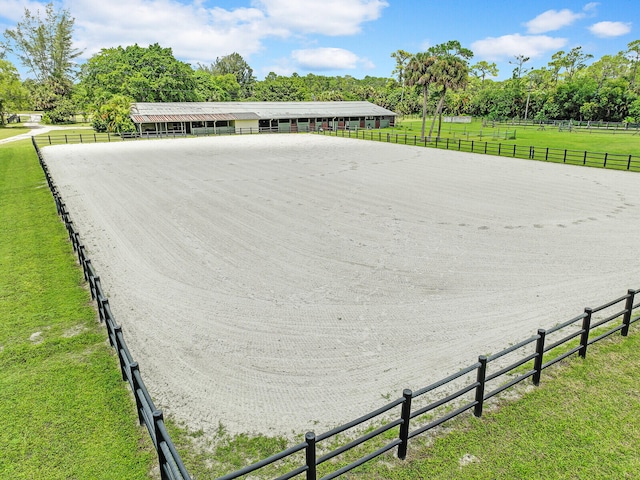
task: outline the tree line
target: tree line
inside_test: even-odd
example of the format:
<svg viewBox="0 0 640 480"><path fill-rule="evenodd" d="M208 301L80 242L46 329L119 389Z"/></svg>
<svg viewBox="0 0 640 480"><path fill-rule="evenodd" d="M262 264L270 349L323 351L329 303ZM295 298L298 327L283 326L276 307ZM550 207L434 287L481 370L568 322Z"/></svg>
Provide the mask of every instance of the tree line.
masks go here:
<svg viewBox="0 0 640 480"><path fill-rule="evenodd" d="M128 115L131 102L282 101L368 101L402 114L422 114L424 136L428 114L440 119L442 114L479 116L494 119L515 118L537 120L567 119L640 123L640 82L637 77L640 60L640 39L629 43L627 50L595 60L580 47L556 52L547 66L535 69L528 67L529 58L523 55L514 56L510 79L500 81L493 80L498 76L497 64L484 61L472 63L473 52L454 40L414 53L401 50L391 53L397 64L389 77L324 76L312 74L283 76L271 72L262 80L257 80L252 69L242 56L234 52L216 59L212 64L192 66L175 58L172 49L155 44L145 47L134 45L103 49L79 66L74 62L83 52L72 47L74 20L67 9L57 10L51 2L42 16L25 9L24 15L15 28L6 30L0 46L0 125L5 123L5 112L28 109L44 112L44 120L51 123L66 123L79 114L91 119L97 131L126 131L134 129ZM6 59L6 52L12 52L33 77L22 81L15 66ZM437 122L431 122L430 137Z"/></svg>

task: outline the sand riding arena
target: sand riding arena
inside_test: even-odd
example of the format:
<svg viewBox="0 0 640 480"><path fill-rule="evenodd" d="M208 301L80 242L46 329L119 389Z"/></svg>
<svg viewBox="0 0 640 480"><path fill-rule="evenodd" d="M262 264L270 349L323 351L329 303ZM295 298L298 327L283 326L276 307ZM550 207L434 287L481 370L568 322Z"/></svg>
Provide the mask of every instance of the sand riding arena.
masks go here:
<svg viewBox="0 0 640 480"><path fill-rule="evenodd" d="M163 410L192 428L213 432L221 422L229 431L286 434L325 429L350 420L382 405L388 396L399 397L403 388L418 389L471 363L481 354L495 352L544 328L571 318L587 306L609 300L639 282L640 270L637 248L640 231L640 178L638 174L306 134L283 134L50 146L42 152L85 244L151 394Z"/></svg>

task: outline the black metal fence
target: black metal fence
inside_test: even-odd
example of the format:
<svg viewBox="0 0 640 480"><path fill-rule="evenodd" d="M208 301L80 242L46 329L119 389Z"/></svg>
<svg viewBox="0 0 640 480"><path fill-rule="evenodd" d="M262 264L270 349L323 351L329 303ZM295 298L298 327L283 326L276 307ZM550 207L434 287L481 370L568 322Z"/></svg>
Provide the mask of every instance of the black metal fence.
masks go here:
<svg viewBox="0 0 640 480"><path fill-rule="evenodd" d="M84 277L89 284L92 300L96 301L100 319L106 326L111 346L116 350L120 365L123 380L128 382L135 398L139 422L146 427L157 452L162 480L190 480L190 477L166 429L162 412L156 408L152 399L142 379L138 364L133 358L125 342L121 327L117 323L111 311L108 299L105 294L99 277L86 253L86 249L80 240L80 235L76 229L39 149L34 138L33 143L50 189L53 195L58 213L64 222L74 250L83 269Z"/></svg>
<svg viewBox="0 0 640 480"><path fill-rule="evenodd" d="M491 142L487 141L429 137L422 139L418 136L361 130L357 131L325 131L321 134L391 143L438 148L472 153L476 153L568 164L623 170L640 171L640 157L631 155L614 154L572 150Z"/></svg>
<svg viewBox="0 0 640 480"><path fill-rule="evenodd" d="M78 133L47 135L42 135L35 137L37 144L42 146L49 145L77 144L90 143L112 143L126 141L133 139L143 139L147 140L167 138L176 138L210 136L245 135L276 133L310 133L315 131L307 127L299 126L293 130L289 131L281 131L276 127L242 128L221 128L214 132L210 131L199 133L187 133L183 131L177 130L161 132L103 133L93 132L89 130L85 133ZM316 131L323 131L319 127Z"/></svg>
<svg viewBox="0 0 640 480"><path fill-rule="evenodd" d="M538 329L534 335L495 354L479 356L476 362L454 374L416 391L405 389L400 397L365 415L322 434L306 432L303 442L239 470L223 476L217 480L231 480L257 472L284 480L304 475L307 480L327 480L336 478L373 459L396 448L398 458L405 459L410 440L468 411L480 418L488 401L508 389L528 379L538 386L544 370L574 354L585 357L589 346L618 332L627 337L631 325L640 320L640 316L633 316L634 310L640 308L640 302L636 303L640 290L630 290L624 295L596 308L585 308L582 313L549 329ZM138 368L126 346L122 333L113 316L99 279L94 270L39 150L34 139L34 144L60 214L63 219L91 290L92 297L97 302L100 318L107 326L110 341L118 353L123 380L128 381L135 396L140 423L146 426L157 450L163 479L186 479L190 478L165 428L161 412L156 409L144 385ZM277 475L267 470L278 464ZM370 445L369 449L361 456L354 458ZM342 456L351 451L349 459Z"/></svg>

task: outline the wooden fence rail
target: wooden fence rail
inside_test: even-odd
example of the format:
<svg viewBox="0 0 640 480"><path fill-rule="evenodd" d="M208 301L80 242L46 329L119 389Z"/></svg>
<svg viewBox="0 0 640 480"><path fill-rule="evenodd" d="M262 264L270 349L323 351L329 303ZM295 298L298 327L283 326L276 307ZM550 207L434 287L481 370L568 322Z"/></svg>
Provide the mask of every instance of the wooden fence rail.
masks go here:
<svg viewBox="0 0 640 480"><path fill-rule="evenodd" d="M626 294L596 308L585 308L582 313L549 329L538 329L535 335L495 354L478 356L478 361L454 374L416 391L404 389L401 396L372 412L322 434L306 432L303 442L218 479L230 480L245 476L287 459L293 461L304 452L304 462L276 478L284 480L304 475L307 480L317 480L319 466L325 464L324 470L330 470L333 465L330 461L351 450L390 431L396 432L390 441L361 457L333 471L329 471L320 479L325 480L336 478L369 461L397 447L397 456L402 459L406 458L408 441L470 410L477 417L481 417L485 403L493 397L531 377L533 385L538 385L545 369L574 354L585 357L589 346L617 332L624 336L628 335L630 326L640 320L640 315L634 317L633 312L640 307L640 302L636 303L640 290L629 289ZM33 143L55 201L58 213L63 220L89 286L92 299L96 301L100 319L107 326L109 341L117 353L123 380L128 382L135 397L139 423L145 425L157 451L162 480L190 480L189 475L166 429L162 414L155 406L143 382L139 368L128 349L120 326L116 323L99 278L86 254L84 246L34 139ZM328 440L339 443L347 431L356 432L357 437L338 447L319 454L317 445ZM373 422L377 428L371 431L361 428ZM604 317L596 319L595 314Z"/></svg>

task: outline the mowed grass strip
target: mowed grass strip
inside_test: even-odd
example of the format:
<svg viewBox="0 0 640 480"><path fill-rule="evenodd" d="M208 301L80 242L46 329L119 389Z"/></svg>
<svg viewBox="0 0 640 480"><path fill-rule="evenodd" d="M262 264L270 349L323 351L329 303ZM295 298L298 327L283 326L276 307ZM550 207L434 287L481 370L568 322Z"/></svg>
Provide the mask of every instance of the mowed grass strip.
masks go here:
<svg viewBox="0 0 640 480"><path fill-rule="evenodd" d="M30 128L22 126L16 126L6 127L0 127L0 140L1 140L24 133L30 132Z"/></svg>
<svg viewBox="0 0 640 480"><path fill-rule="evenodd" d="M116 360L106 338L106 330L97 322L88 291L82 287L83 280L64 227L57 216L54 203L31 142L27 140L0 146L0 452L0 478L23 479L82 479L149 478L156 459L146 430L138 426L133 399L121 379Z"/></svg>

